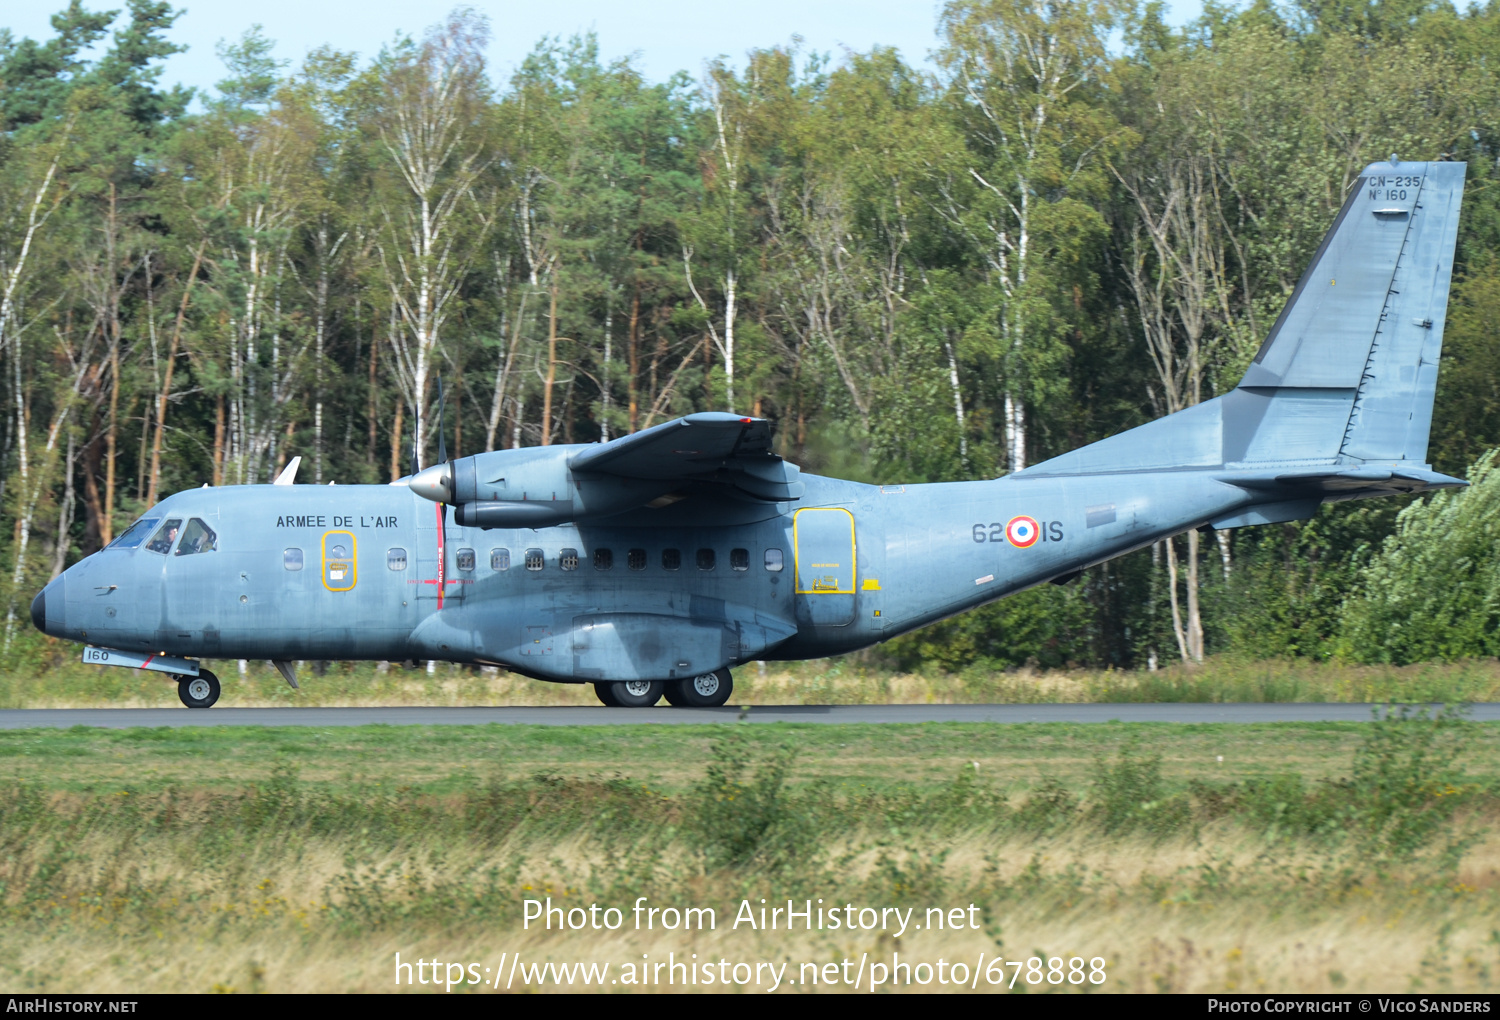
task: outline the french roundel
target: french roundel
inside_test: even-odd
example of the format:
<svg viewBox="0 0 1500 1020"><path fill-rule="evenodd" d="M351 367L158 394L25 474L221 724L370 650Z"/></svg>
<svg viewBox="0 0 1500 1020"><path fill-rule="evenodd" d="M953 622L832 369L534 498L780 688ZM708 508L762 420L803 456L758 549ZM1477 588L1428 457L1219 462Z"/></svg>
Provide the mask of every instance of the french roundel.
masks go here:
<svg viewBox="0 0 1500 1020"><path fill-rule="evenodd" d="M1040 536L1040 527L1037 521L1030 517L1022 515L1011 519L1006 526L1005 533L1008 542L1018 548L1027 548L1035 544Z"/></svg>

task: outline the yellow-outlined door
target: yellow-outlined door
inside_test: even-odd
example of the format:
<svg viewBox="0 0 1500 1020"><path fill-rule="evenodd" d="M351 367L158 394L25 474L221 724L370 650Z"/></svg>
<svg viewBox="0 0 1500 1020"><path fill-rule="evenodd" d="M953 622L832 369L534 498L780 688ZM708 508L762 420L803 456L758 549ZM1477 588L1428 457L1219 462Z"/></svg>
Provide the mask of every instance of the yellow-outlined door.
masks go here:
<svg viewBox="0 0 1500 1020"><path fill-rule="evenodd" d="M852 513L845 508L800 508L793 515L794 587L800 621L815 626L845 626L854 619L857 571L855 523Z"/></svg>
<svg viewBox="0 0 1500 1020"><path fill-rule="evenodd" d="M322 539L322 552L321 565L323 586L330 591L339 592L353 589L357 580L357 539L353 532L342 530L324 532Z"/></svg>

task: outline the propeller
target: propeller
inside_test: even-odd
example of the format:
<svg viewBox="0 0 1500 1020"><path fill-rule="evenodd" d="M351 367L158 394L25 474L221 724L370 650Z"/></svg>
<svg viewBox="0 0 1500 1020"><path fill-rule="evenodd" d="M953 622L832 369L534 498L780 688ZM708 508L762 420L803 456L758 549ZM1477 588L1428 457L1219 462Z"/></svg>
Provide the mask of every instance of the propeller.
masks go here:
<svg viewBox="0 0 1500 1020"><path fill-rule="evenodd" d="M440 376L437 381L438 395L438 464L446 464L448 460L445 442L444 413L444 396L442 380Z"/></svg>
<svg viewBox="0 0 1500 1020"><path fill-rule="evenodd" d="M419 432L420 416L420 402L419 402L413 424L410 461L410 475L414 476L419 473L421 469L417 444L417 437Z"/></svg>
<svg viewBox="0 0 1500 1020"><path fill-rule="evenodd" d="M412 476L409 485L412 490L423 497L439 503L448 503L452 497L452 487L446 447L444 414L445 400L441 377L438 381L438 462L424 470L419 468L414 451Z"/></svg>

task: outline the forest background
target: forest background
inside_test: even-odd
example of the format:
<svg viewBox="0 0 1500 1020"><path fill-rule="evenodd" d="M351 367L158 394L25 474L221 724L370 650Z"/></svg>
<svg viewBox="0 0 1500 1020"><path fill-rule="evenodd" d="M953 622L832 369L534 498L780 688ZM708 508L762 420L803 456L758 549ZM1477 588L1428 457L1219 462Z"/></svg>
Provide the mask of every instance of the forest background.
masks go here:
<svg viewBox="0 0 1500 1020"><path fill-rule="evenodd" d="M9 665L46 664L74 653L23 624L30 595L168 493L193 486L267 483L298 454L306 483L385 482L408 472L411 442L434 461L437 381L445 382L449 452L608 439L693 411L728 408L773 419L778 452L811 471L866 481L914 482L997 477L1233 388L1364 164L1388 157L1468 160L1469 174L1431 448L1432 465L1477 483L1458 496L1326 506L1309 522L1184 536L884 645L874 654L890 666L1142 666L1216 653L1402 663L1500 654L1500 475L1487 452L1500 441L1500 161L1500 8L1404 0L1215 5L1182 30L1166 26L1161 5L1120 0L954 0L941 9L933 64L919 68L889 48L831 58L788 44L651 83L628 60L604 61L595 38L542 39L508 82L494 82L482 59L491 26L469 8L364 60L329 44L291 66L257 27L219 48L227 75L210 94L159 84L176 10L156 0L93 13L74 0L42 41L0 33L0 538Z"/></svg>

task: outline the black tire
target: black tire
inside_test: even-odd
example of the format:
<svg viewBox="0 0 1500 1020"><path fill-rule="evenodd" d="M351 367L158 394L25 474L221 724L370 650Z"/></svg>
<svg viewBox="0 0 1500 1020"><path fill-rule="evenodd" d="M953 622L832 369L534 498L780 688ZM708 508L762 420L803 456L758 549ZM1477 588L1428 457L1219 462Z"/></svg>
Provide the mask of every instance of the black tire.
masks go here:
<svg viewBox="0 0 1500 1020"><path fill-rule="evenodd" d="M692 707L684 698L682 688L687 681L677 680L664 681L664 698L672 707Z"/></svg>
<svg viewBox="0 0 1500 1020"><path fill-rule="evenodd" d="M593 684L598 700L604 705L610 707L619 707L617 702L614 699L613 690L616 685L612 682L601 682Z"/></svg>
<svg viewBox="0 0 1500 1020"><path fill-rule="evenodd" d="M660 681L629 681L614 683L610 692L616 706L625 708L650 707L656 704L662 697L665 685Z"/></svg>
<svg viewBox="0 0 1500 1020"><path fill-rule="evenodd" d="M669 689L669 702L680 707L711 708L720 707L727 703L733 692L732 676L727 668L721 668L715 672L675 681Z"/></svg>
<svg viewBox="0 0 1500 1020"><path fill-rule="evenodd" d="M198 677L180 676L178 683L179 698L186 707L191 709L208 708L213 706L219 698L221 689L219 680L210 670L200 668Z"/></svg>

